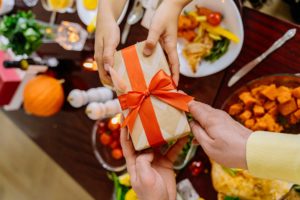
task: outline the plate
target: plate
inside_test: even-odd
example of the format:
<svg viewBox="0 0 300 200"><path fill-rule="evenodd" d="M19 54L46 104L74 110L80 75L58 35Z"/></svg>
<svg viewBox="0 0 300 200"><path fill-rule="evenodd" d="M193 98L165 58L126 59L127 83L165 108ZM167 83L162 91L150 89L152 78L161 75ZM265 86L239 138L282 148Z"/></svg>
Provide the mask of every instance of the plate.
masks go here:
<svg viewBox="0 0 300 200"><path fill-rule="evenodd" d="M194 0L183 9L183 11L191 11L195 10L195 6L198 5L208 8L221 13L224 17L221 26L229 30L239 37L240 41L239 43L230 42L228 50L222 57L213 63L209 62L203 61L199 63L197 72L193 73L187 61L182 54L183 44L184 46L184 41L181 39L178 40L177 49L179 54L180 68L180 73L185 76L190 77L202 77L211 75L220 71L227 67L236 59L240 52L243 44L244 38L244 32L243 25L240 13L236 5L233 0Z"/></svg>
<svg viewBox="0 0 300 200"><path fill-rule="evenodd" d="M96 16L97 14L97 9L95 10L89 10L85 8L83 4L83 0L76 0L77 10L78 15L81 21L87 26L89 25ZM117 21L118 24L120 24L124 18L126 13L128 9L129 4L129 0L126 0L126 2L123 9L121 14Z"/></svg>

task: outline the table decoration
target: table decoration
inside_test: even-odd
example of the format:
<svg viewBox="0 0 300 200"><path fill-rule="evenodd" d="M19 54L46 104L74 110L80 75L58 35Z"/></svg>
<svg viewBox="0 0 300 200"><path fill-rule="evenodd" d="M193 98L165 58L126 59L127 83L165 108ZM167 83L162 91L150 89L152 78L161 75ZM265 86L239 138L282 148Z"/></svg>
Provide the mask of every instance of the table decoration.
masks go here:
<svg viewBox="0 0 300 200"><path fill-rule="evenodd" d="M39 48L42 43L42 40L44 36L45 27L44 27L35 20L34 14L30 11L27 12L23 11L18 11L17 13L8 16L4 16L0 23L0 34L4 36L8 41L6 45L3 46L7 49L11 49L17 55L30 55Z"/></svg>
<svg viewBox="0 0 300 200"><path fill-rule="evenodd" d="M27 83L24 89L24 108L27 114L43 117L48 117L53 115L57 113L61 108L64 102L64 92L62 86L62 82L52 77L44 75L38 75Z"/></svg>
<svg viewBox="0 0 300 200"><path fill-rule="evenodd" d="M90 88L89 90L85 91L77 89L73 89L69 94L67 98L67 100L70 104L72 106L76 108L82 107L83 106L89 103L94 102L105 102L113 99L113 91L105 87L99 87L97 88Z"/></svg>
<svg viewBox="0 0 300 200"><path fill-rule="evenodd" d="M121 113L121 108L118 99L112 99L114 100L109 100L104 103L93 102L88 104L85 111L86 114L90 119L95 120L103 119L111 117L116 114Z"/></svg>
<svg viewBox="0 0 300 200"><path fill-rule="evenodd" d="M0 51L0 98L0 106L2 106L8 104L11 100L14 94L22 80L22 74L19 74L17 70L18 69L6 69L3 65L3 61L7 59L10 59L10 57L6 52Z"/></svg>
<svg viewBox="0 0 300 200"><path fill-rule="evenodd" d="M177 139L185 136L189 134L190 128L184 111L188 112L188 104L193 98L187 95L177 92L170 74L170 70L164 53L160 45L158 45L151 56L147 57L143 56L142 51L145 42L142 42L124 49L115 53L115 63L114 68L120 80L124 80L124 83L127 87L126 91L121 92L117 92L123 113L126 117L122 126L128 126L128 127L134 146L137 151L150 147L157 146Z"/></svg>
<svg viewBox="0 0 300 200"><path fill-rule="evenodd" d="M2 15L8 13L13 9L15 4L15 0L1 0L0 3L0 15Z"/></svg>
<svg viewBox="0 0 300 200"><path fill-rule="evenodd" d="M110 118L99 120L95 123L93 128L91 137L92 141L92 146L95 157L103 168L111 172L120 172L126 170L126 164L124 159L122 150L120 144L120 130L121 124L120 119L122 115L118 114Z"/></svg>
<svg viewBox="0 0 300 200"><path fill-rule="evenodd" d="M85 42L86 42L88 34L86 30L82 28L79 24L71 22L65 21L64 21L58 26L56 34L55 41L65 49L68 50L79 51L83 50Z"/></svg>

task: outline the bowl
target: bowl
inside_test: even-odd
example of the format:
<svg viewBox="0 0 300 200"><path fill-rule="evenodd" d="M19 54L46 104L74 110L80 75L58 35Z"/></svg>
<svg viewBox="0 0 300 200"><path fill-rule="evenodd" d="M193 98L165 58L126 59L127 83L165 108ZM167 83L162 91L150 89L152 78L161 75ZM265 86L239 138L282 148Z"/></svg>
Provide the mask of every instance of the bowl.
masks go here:
<svg viewBox="0 0 300 200"><path fill-rule="evenodd" d="M106 119L102 120L98 120L94 125L92 132L91 139L93 151L96 158L101 166L105 169L112 172L121 172L125 170L126 168L126 163L124 158L117 160L113 159L111 155L111 149L110 149L106 146L102 145L99 141L99 134L97 133L98 129L98 124L101 122L105 122L106 124L108 120Z"/></svg>
<svg viewBox="0 0 300 200"><path fill-rule="evenodd" d="M267 85L274 84L278 87L279 86L285 86L291 88L299 87L300 85L300 76L299 76L295 74L276 74L272 75L264 76L263 77L253 80L241 87L235 91L226 99L221 108L222 110L227 111L229 110L229 106L239 101L239 95L243 92L251 89L260 85ZM300 124L298 123L288 128L283 130L284 133L289 133L294 134L292 133L298 134L300 131Z"/></svg>
<svg viewBox="0 0 300 200"><path fill-rule="evenodd" d="M183 48L185 42L179 38L177 48L179 54L180 68L180 73L185 76L190 77L202 77L214 74L226 68L236 59L240 52L243 45L244 37L244 30L242 21L240 13L236 5L233 0L194 0L186 6L183 10L183 12L195 11L195 5L206 7L214 11L220 12L224 17L222 21L221 26L227 29L232 32L239 37L240 40L239 43L230 42L228 50L223 56L214 62L210 62L204 61L198 64L198 69L196 73L192 72L192 71L187 61L184 57L182 53Z"/></svg>

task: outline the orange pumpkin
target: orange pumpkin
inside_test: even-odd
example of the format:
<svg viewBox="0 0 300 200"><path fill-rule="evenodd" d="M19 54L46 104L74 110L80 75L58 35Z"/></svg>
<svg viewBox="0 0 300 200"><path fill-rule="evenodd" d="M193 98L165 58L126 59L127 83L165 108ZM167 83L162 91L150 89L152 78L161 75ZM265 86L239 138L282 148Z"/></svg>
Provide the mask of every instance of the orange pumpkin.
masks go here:
<svg viewBox="0 0 300 200"><path fill-rule="evenodd" d="M25 87L23 97L24 95L24 108L27 113L38 116L45 117L50 116L58 112L61 108L64 102L64 94L62 86L60 81L56 79L49 76L43 75L38 75L33 79L29 81Z"/></svg>

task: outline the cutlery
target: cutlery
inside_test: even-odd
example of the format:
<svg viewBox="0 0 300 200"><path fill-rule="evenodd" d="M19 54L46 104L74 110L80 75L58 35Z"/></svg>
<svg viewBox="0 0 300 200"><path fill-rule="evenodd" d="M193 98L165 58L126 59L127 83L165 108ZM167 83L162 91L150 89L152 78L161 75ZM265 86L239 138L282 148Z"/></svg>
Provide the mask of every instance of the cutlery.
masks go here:
<svg viewBox="0 0 300 200"><path fill-rule="evenodd" d="M243 77L249 72L262 61L269 55L284 44L284 43L296 35L296 29L291 29L287 31L283 36L273 43L274 44L270 47L263 53L258 57L251 61L240 69L239 71L234 74L231 78L228 83L228 87L230 87L240 80Z"/></svg>
<svg viewBox="0 0 300 200"><path fill-rule="evenodd" d="M125 27L123 31L121 40L121 44L125 44L127 39L128 35L129 34L131 25L135 24L142 18L144 13L144 9L143 9L142 5L139 0L135 0L133 7L128 16L126 22Z"/></svg>

